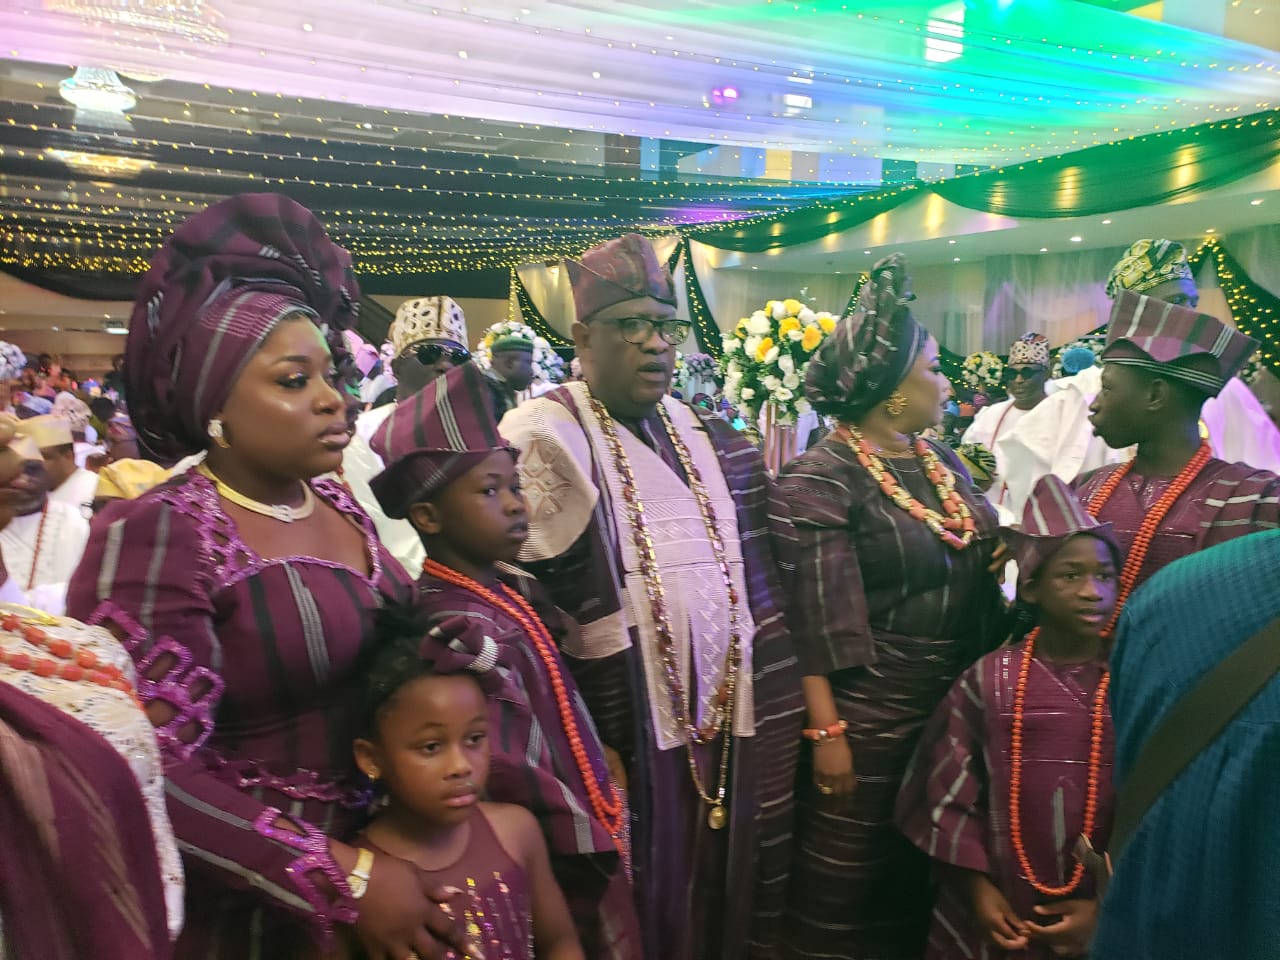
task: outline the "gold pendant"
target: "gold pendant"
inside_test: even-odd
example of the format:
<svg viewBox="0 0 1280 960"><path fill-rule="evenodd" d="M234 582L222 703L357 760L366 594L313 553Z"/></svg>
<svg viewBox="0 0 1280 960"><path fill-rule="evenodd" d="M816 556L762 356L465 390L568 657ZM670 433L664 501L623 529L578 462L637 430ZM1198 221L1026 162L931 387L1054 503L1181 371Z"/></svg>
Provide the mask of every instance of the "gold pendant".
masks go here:
<svg viewBox="0 0 1280 960"><path fill-rule="evenodd" d="M708 815L708 825L713 830L721 830L726 826L728 819L726 808L722 805L716 804L711 809Z"/></svg>

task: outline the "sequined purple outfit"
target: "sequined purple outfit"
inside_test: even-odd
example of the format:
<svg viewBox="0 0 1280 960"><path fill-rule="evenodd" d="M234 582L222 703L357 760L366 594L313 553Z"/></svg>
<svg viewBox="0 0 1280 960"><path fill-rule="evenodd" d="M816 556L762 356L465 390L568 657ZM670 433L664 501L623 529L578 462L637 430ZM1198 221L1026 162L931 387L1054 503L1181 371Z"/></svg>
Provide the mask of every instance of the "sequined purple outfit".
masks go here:
<svg viewBox="0 0 1280 960"><path fill-rule="evenodd" d="M314 482L316 495L352 519L367 535L369 573L309 557L265 559L245 546L210 481L190 472L134 501L115 503L95 520L87 551L69 589L68 607L79 618L117 628L144 675L163 652L164 676L139 683L143 704L162 700L177 716L158 730L166 762L169 810L188 874L187 923L175 949L177 958L286 957L333 926L354 917L354 902L324 896L316 882L325 875L345 892L341 871L327 854L327 837L349 838L363 822L366 796L347 779L359 700L356 667L371 642L372 615L381 604L408 601L413 591L407 575L375 539L372 524L338 483ZM279 827L283 815L300 833Z"/></svg>

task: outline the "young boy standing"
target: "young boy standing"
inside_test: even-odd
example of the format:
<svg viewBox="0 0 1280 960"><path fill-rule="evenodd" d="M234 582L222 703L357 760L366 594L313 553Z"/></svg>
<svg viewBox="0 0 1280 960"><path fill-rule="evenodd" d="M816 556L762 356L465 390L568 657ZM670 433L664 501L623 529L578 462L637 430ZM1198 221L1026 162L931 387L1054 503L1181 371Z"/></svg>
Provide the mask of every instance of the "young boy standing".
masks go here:
<svg viewBox="0 0 1280 960"><path fill-rule="evenodd" d="M491 699L489 799L526 807L537 817L551 851L553 871L567 898L586 956L606 960L629 960L640 957L639 928L625 865L628 815L622 789L614 782L592 719L557 648L566 622L527 575L511 566L528 534L527 514L516 468L517 453L497 432L491 385L477 366L466 362L398 404L370 441L387 468L369 484L387 516L412 522L428 553L418 584L418 601L431 626L449 622L448 630L480 631L511 650L513 688L522 692L521 700Z"/></svg>
<svg viewBox="0 0 1280 960"><path fill-rule="evenodd" d="M1074 853L1083 836L1095 850L1104 850L1112 818L1111 770L1114 747L1106 694L1109 678L1103 634L1116 603L1121 553L1110 526L1090 518L1066 484L1051 474L1039 482L1025 508L1022 530L1004 530L1019 568L1018 595L1036 610L1038 624L1023 643L991 652L960 677L929 723L898 798L897 822L908 838L938 862L941 884L926 955L929 960L1037 960L1085 955L1098 916L1094 879Z"/></svg>

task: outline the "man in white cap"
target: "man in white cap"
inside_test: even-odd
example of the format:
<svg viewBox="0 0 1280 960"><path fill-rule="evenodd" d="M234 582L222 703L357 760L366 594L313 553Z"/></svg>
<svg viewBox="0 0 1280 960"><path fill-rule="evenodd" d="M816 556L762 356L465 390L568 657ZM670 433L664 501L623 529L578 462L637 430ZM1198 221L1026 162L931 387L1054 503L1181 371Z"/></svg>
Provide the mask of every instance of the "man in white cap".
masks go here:
<svg viewBox="0 0 1280 960"><path fill-rule="evenodd" d="M391 365L396 381L396 402L413 397L436 378L454 367L470 361L466 323L462 308L448 296L434 296L408 300L400 306L388 334L393 354ZM368 483L385 465L369 445L368 440L396 407L392 403L364 412L357 418L355 432L343 458L343 477L362 507L373 520L380 539L413 577L420 571L425 554L419 535L408 521L389 518L382 511Z"/></svg>
<svg viewBox="0 0 1280 960"><path fill-rule="evenodd" d="M1010 499L1006 465L997 441L1010 432L1026 413L1036 408L1046 398L1046 386L1050 372L1050 350L1047 338L1040 333L1027 333L1012 344L1004 371L1004 381L1010 394L1008 399L981 409L962 438L964 443L981 444L994 454L998 469L990 488L989 497L998 510L1002 510L1002 522L1011 522L1021 514L1023 504Z"/></svg>
<svg viewBox="0 0 1280 960"><path fill-rule="evenodd" d="M89 524L76 507L50 499L48 495L50 480L37 440L32 437L29 420L18 424L6 421L5 430L17 431L8 448L22 458L21 466L0 491L0 509L14 517L0 532L0 555L13 590L22 591L28 603L52 614L61 615L65 608L67 585L82 556L89 534ZM5 599L16 599L16 594L7 594Z"/></svg>
<svg viewBox="0 0 1280 960"><path fill-rule="evenodd" d="M97 486L97 474L77 465L74 438L70 422L57 415L45 415L29 419L23 426L24 431L39 447L50 483L49 498L53 501L67 504L79 510L86 519L92 518L92 504Z"/></svg>

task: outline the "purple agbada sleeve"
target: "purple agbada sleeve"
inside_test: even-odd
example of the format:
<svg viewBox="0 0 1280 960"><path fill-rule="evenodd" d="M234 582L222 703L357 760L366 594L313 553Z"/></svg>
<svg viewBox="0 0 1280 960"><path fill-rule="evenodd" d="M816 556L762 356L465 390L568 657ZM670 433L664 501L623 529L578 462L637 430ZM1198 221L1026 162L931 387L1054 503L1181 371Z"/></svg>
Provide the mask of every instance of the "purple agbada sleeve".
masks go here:
<svg viewBox="0 0 1280 960"><path fill-rule="evenodd" d="M984 710L981 683L983 661L979 661L956 681L923 730L917 750L901 786L895 809L895 822L910 841L935 860L982 873L991 873L988 839L988 799L989 779L984 760Z"/></svg>
<svg viewBox="0 0 1280 960"><path fill-rule="evenodd" d="M170 819L188 867L214 877L220 885L264 898L270 905L313 920L321 934L331 929L332 923L354 921L354 902L348 899L344 876L328 852L328 838L316 826L283 815L213 775L217 753L205 744L214 731L214 717L224 685L217 671L221 650L205 566L209 561L195 520L163 499L150 497L112 505L95 520L86 552L69 586L67 614L111 629L120 636L137 665L139 698L155 723L164 761ZM338 900L321 892L314 879L318 871L330 879L326 887L342 892Z"/></svg>

